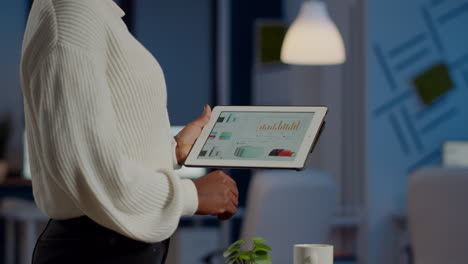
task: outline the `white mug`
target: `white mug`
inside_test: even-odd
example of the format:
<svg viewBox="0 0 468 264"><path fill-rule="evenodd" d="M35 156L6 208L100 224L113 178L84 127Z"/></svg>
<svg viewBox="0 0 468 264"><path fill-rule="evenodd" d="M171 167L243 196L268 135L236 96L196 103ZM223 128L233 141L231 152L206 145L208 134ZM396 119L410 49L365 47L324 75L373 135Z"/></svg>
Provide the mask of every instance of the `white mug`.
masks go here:
<svg viewBox="0 0 468 264"><path fill-rule="evenodd" d="M294 264L333 264L333 245L313 244L295 244L294 247Z"/></svg>

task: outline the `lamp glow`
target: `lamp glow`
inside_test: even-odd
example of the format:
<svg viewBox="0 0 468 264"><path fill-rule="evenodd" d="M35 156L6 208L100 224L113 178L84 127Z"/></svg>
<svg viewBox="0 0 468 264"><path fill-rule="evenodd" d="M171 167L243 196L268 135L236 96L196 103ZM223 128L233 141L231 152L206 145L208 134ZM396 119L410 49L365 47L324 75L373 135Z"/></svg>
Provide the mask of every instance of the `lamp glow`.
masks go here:
<svg viewBox="0 0 468 264"><path fill-rule="evenodd" d="M289 29L284 40L281 53L281 61L288 64L311 65L328 65L344 63L346 58L343 40L336 26L331 19L328 13L325 3L321 1L313 0L308 0L303 3L299 14L297 18Z"/></svg>

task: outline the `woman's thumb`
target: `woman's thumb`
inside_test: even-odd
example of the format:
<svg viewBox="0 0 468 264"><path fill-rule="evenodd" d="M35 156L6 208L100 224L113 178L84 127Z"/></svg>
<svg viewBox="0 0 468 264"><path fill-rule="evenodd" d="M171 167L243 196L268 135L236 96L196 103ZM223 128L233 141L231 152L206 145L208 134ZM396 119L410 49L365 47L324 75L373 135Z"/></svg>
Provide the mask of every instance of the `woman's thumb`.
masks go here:
<svg viewBox="0 0 468 264"><path fill-rule="evenodd" d="M204 126L209 122L211 115L211 109L209 105L205 105L203 113L198 117L196 121L200 126Z"/></svg>

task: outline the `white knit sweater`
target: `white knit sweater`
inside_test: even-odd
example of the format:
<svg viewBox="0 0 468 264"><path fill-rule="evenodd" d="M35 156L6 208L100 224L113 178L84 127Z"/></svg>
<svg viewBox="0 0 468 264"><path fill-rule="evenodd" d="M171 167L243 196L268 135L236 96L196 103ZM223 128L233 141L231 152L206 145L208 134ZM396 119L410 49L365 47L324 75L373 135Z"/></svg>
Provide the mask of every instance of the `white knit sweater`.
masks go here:
<svg viewBox="0 0 468 264"><path fill-rule="evenodd" d="M50 217L56 219L65 219L86 215L101 225L134 239L147 242L158 242L170 237L175 230L182 215L194 215L198 205L196 188L191 180L181 180L173 171L178 167L175 157L175 141L171 135L166 105L166 87L162 70L156 60L129 32L121 18L125 13L111 0L35 0L28 21L23 44L21 72L26 127L34 196L39 207Z"/></svg>

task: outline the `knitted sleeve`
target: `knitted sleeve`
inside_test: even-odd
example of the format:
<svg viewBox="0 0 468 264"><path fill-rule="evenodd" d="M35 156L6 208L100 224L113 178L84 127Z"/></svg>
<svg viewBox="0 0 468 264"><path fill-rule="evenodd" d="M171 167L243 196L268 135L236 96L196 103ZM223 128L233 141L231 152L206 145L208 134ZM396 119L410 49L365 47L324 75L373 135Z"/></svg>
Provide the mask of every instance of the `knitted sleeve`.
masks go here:
<svg viewBox="0 0 468 264"><path fill-rule="evenodd" d="M47 173L86 215L98 223L133 239L148 242L157 242L168 238L175 230L182 215L193 215L198 205L196 189L192 181L182 180L171 170L162 169L155 171L144 168L124 155L116 125L116 117L109 87L106 81L105 62L96 59L77 47L57 44L34 70L31 80L34 84L33 101L35 115L38 119L39 143L44 151L44 155L50 160L46 167Z"/></svg>

